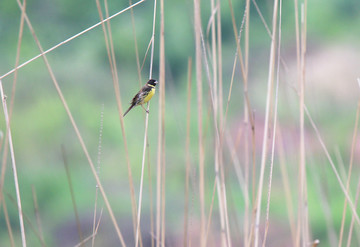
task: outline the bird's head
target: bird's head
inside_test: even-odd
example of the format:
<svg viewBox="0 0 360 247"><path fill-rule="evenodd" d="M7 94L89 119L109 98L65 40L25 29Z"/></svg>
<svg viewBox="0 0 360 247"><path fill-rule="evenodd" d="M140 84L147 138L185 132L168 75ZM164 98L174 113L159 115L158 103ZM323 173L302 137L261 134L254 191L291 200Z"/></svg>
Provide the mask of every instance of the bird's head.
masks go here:
<svg viewBox="0 0 360 247"><path fill-rule="evenodd" d="M158 83L158 81L154 79L151 79L146 83L151 85L153 86L156 86Z"/></svg>

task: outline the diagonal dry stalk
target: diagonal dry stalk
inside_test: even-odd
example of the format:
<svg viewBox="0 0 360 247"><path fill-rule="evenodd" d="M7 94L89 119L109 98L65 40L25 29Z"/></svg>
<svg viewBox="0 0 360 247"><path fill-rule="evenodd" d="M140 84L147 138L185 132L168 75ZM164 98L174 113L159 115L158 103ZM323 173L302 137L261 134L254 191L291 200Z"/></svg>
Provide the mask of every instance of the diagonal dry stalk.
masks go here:
<svg viewBox="0 0 360 247"><path fill-rule="evenodd" d="M122 246L125 246L125 243L119 227L116 221L115 216L112 209L105 192L98 176L95 168L80 132L74 119L69 108L67 103L56 79L53 71L50 65L42 47L37 37L30 21L27 15L25 13L25 19L31 32L36 43L39 49L47 69L53 82L55 88L57 92L67 114L82 148L90 167L94 177L98 185L106 206L120 242ZM19 0L17 2L21 9L22 5Z"/></svg>
<svg viewBox="0 0 360 247"><path fill-rule="evenodd" d="M17 70L23 67L37 59L58 48L63 45L93 29L107 22L117 16L127 11L147 0L141 0L126 8L97 23L82 31L78 33L63 41L52 47L47 50L43 50L41 53L30 59L1 76L0 75L0 80L8 76L13 73ZM19 1L18 2L19 5L22 6Z"/></svg>
<svg viewBox="0 0 360 247"><path fill-rule="evenodd" d="M17 207L19 216L20 229L22 242L22 247L26 247L26 238L24 224L23 214L21 201L19 184L18 179L17 172L17 168L15 158L14 149L12 139L10 124L10 121L7 107L6 98L3 89L2 81L0 79L0 91L1 99L3 107L5 122L6 120L6 125L10 154L13 173L14 179L15 192L16 192Z"/></svg>

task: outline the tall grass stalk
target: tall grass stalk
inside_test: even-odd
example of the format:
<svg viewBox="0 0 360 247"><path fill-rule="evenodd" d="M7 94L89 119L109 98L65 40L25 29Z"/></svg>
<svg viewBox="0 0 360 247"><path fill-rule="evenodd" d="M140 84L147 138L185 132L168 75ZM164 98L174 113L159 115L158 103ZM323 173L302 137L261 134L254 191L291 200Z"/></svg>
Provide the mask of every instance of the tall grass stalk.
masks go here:
<svg viewBox="0 0 360 247"><path fill-rule="evenodd" d="M271 94L273 85L274 75L275 62L276 50L276 36L277 26L278 6L278 2L279 1L275 0L273 9L272 30L271 46L270 51L269 66L269 70L267 88L266 107L264 127L264 131L262 147L261 164L260 169L260 173L258 187L258 191L256 197L256 204L255 208L256 216L254 224L254 246L258 247L259 241L259 231L260 223L261 205L263 186L265 169L267 153L268 145L268 132L269 128L270 116Z"/></svg>
<svg viewBox="0 0 360 247"><path fill-rule="evenodd" d="M279 13L278 36L277 43L278 41L277 48L277 61L276 84L275 96L274 115L273 120L272 143L271 156L270 167L268 189L267 201L265 231L263 241L263 247L267 246L266 245L267 236L269 227L269 223L270 205L271 193L273 174L274 159L276 143L275 141L276 139L277 123L278 101L279 82L280 78L280 61L281 55L280 57L281 51L281 34L282 12L282 0L280 0L279 3Z"/></svg>
<svg viewBox="0 0 360 247"><path fill-rule="evenodd" d="M300 63L299 84L300 89L299 94L299 102L300 106L299 110L300 128L300 150L299 173L299 196L298 217L300 232L302 246L305 247L310 240L309 237L308 219L307 186L305 152L305 141L304 118L304 108L305 80L306 60L305 62L306 48L306 35L307 21L306 17L307 1L305 0L301 7L301 24Z"/></svg>
<svg viewBox="0 0 360 247"><path fill-rule="evenodd" d="M165 84L166 86L165 69L165 27L164 4L164 0L160 0L160 47L159 56L160 60L159 63L159 78L162 83L160 85L159 110L159 135L160 139L159 140L160 154L158 157L159 159L161 154L161 158L162 166L161 164L162 173L161 177L162 181L161 183L162 187L161 196L161 220L162 220L161 224L162 228L161 235L161 245L165 246L166 241L165 240L165 229L166 231L165 222L166 224L165 217L165 211L166 213L165 206L166 202L165 197L165 191L166 185L165 187L166 173L166 161L165 138Z"/></svg>
<svg viewBox="0 0 360 247"><path fill-rule="evenodd" d="M1 98L4 114L4 116L6 124L6 128L8 137L8 141L10 153L12 168L14 179L15 192L16 192L17 207L19 216L20 229L22 242L22 247L26 247L26 238L24 224L22 207L21 200L20 191L17 172L14 149L12 139L10 124L10 122L7 105L6 101L6 97L3 90L3 85L1 79L0 81L0 92Z"/></svg>

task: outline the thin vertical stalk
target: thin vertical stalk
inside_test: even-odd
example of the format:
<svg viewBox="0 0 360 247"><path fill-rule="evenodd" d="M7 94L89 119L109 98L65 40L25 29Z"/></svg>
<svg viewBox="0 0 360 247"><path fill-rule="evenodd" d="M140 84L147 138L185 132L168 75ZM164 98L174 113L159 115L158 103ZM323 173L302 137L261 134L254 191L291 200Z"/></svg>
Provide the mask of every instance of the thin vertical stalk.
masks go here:
<svg viewBox="0 0 360 247"><path fill-rule="evenodd" d="M299 214L299 219L300 229L302 241L302 246L305 247L309 241L308 236L308 226L307 201L307 189L306 180L307 182L306 174L305 151L305 143L304 120L304 109L305 79L305 65L306 43L306 0L305 0L305 4L302 5L301 26L301 35L300 66L300 90L299 94L300 110L300 152L299 175L299 208L298 206Z"/></svg>
<svg viewBox="0 0 360 247"><path fill-rule="evenodd" d="M279 79L280 81L280 61L281 55L280 57L281 39L281 33L282 11L282 0L280 0L279 3L279 15L278 38L277 59L277 70L276 74L277 74L276 84L275 99L273 123L272 140L271 160L270 165L269 179L268 188L268 194L266 214L266 222L264 238L263 243L263 247L267 246L266 245L267 236L269 225L270 202L271 195L272 181L272 180L274 161L274 159L276 143L275 144L276 137L277 123L278 101Z"/></svg>
<svg viewBox="0 0 360 247"><path fill-rule="evenodd" d="M161 185L162 186L161 193L161 246L165 246L165 229L166 231L165 222L165 193L166 185L165 187L166 171L165 173L166 168L166 164L165 160L166 158L165 141L165 85L166 81L165 76L165 32L164 28L165 23L164 10L164 0L160 0L160 46L159 59L160 57L159 66L159 78L162 83L160 85L159 115L159 149L158 158L161 159L161 180L162 178Z"/></svg>
<svg viewBox="0 0 360 247"><path fill-rule="evenodd" d="M206 224L205 207L205 201L204 174L205 170L204 165L204 159L203 128L202 130L203 121L202 117L203 111L202 106L203 102L202 97L202 60L201 37L201 23L200 0L194 0L194 20L195 42L195 57L196 71L197 93L198 117L198 132L199 166L199 189L200 211L200 247L204 247L205 241L205 228Z"/></svg>
<svg viewBox="0 0 360 247"><path fill-rule="evenodd" d="M256 203L255 209L256 215L254 226L254 246L257 247L259 243L259 229L260 225L261 203L262 195L265 169L267 152L268 145L267 140L268 142L268 134L270 118L269 113L270 115L271 95L273 85L274 75L275 62L276 46L276 36L277 24L278 4L278 0L275 0L274 3L272 25L272 37L270 54L269 65L269 69L267 90L266 111L264 127L264 131L262 149L261 162L260 173Z"/></svg>
<svg viewBox="0 0 360 247"><path fill-rule="evenodd" d="M11 132L10 125L10 121L7 106L6 100L6 96L4 95L2 82L0 79L0 91L2 103L6 125L10 153L11 159L12 168L13 172L15 189L17 202L17 206L19 217L20 228L22 244L23 247L26 247L26 237L25 233L23 216L21 200L19 184L18 179L17 170L14 151Z"/></svg>

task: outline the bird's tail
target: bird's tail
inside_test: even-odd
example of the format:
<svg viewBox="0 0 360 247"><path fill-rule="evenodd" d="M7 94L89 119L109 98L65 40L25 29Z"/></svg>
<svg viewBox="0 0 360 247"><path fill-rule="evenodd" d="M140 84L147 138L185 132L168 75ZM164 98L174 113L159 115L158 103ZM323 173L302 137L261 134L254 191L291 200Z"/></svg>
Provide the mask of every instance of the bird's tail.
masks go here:
<svg viewBox="0 0 360 247"><path fill-rule="evenodd" d="M125 117L125 115L135 106L133 105L132 104L124 114L123 117Z"/></svg>

